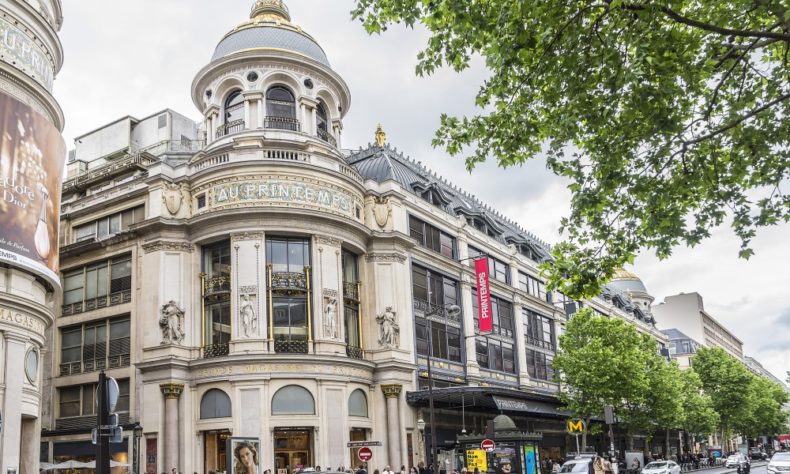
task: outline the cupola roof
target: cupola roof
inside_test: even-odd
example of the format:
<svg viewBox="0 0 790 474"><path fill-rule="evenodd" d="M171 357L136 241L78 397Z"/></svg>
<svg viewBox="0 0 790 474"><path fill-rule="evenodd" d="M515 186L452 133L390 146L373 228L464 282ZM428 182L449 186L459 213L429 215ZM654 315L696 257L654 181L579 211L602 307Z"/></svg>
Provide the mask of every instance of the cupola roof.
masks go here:
<svg viewBox="0 0 790 474"><path fill-rule="evenodd" d="M235 54L252 50L263 50L292 52L309 58L329 67L329 62L325 53L315 40L297 25L292 23L289 11L283 0L257 0L252 7L249 20L244 22L226 34L218 44L211 59L212 62Z"/></svg>
<svg viewBox="0 0 790 474"><path fill-rule="evenodd" d="M648 293L644 284L640 278L635 274L623 268L619 268L615 272L608 285L618 290L623 291L639 292Z"/></svg>

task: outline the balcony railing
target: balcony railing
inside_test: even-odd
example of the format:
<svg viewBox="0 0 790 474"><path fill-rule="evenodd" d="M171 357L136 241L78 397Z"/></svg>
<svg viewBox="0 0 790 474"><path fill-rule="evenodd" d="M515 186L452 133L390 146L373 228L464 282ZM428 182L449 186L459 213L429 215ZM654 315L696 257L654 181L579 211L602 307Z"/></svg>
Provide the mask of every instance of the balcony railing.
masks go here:
<svg viewBox="0 0 790 474"><path fill-rule="evenodd" d="M346 352L348 357L353 358L359 359L363 359L363 352L362 348L350 345L346 345Z"/></svg>
<svg viewBox="0 0 790 474"><path fill-rule="evenodd" d="M275 352L280 353L293 353L308 354L308 345L307 341L303 340L295 340L279 339L275 339L274 344Z"/></svg>
<svg viewBox="0 0 790 474"><path fill-rule="evenodd" d="M284 130L300 132L301 128L300 121L297 119L288 117L270 116L266 116L264 123L264 128Z"/></svg>
<svg viewBox="0 0 790 474"><path fill-rule="evenodd" d="M320 139L336 147L337 145L336 139L326 130L319 128L317 130L317 134Z"/></svg>
<svg viewBox="0 0 790 474"><path fill-rule="evenodd" d="M229 275L222 275L204 279L204 297L208 299L216 299L225 296L229 296L231 284L231 279Z"/></svg>
<svg viewBox="0 0 790 474"><path fill-rule="evenodd" d="M293 272L273 272L271 276L270 286L272 290L276 291L280 290L301 291L307 291L307 278L305 273Z"/></svg>
<svg viewBox="0 0 790 474"><path fill-rule="evenodd" d="M203 347L203 358L210 358L226 356L229 354L229 343L219 343L215 344L207 345Z"/></svg>
<svg viewBox="0 0 790 474"><path fill-rule="evenodd" d="M131 301L131 289L129 289L103 296L78 302L62 305L61 316L67 316L93 310L115 305L127 303Z"/></svg>
<svg viewBox="0 0 790 474"><path fill-rule="evenodd" d="M343 281L343 298L355 302L360 302L359 289L359 282L353 282Z"/></svg>
<svg viewBox="0 0 790 474"><path fill-rule="evenodd" d="M220 137L234 133L236 133L245 130L245 123L244 119L239 119L221 125L217 128L216 133L217 137Z"/></svg>
<svg viewBox="0 0 790 474"><path fill-rule="evenodd" d="M103 369L112 368L126 367L130 366L130 354L120 354L118 355L112 355L105 359L104 358L62 363L60 365L60 376L64 376L77 374L91 372Z"/></svg>
<svg viewBox="0 0 790 474"><path fill-rule="evenodd" d="M423 316L429 314L433 316L443 317L450 321L461 322L461 314L453 315L447 312L445 307L432 304L426 301L414 299L413 302L413 309L423 313Z"/></svg>
<svg viewBox="0 0 790 474"><path fill-rule="evenodd" d="M547 341L529 336L525 334L525 340L526 344L545 349L553 351L557 350L556 349L555 344L551 341Z"/></svg>

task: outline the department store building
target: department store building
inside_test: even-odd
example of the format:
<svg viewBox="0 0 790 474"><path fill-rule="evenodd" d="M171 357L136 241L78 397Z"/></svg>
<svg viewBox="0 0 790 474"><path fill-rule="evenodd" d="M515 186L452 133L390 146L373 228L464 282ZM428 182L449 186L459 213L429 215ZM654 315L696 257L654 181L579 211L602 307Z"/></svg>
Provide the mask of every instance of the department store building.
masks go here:
<svg viewBox="0 0 790 474"><path fill-rule="evenodd" d="M95 421L92 398L99 368L119 381L121 396L116 410L124 427L124 442L113 446L113 459L141 473L225 471L228 437L259 438L261 467L291 474L301 466L348 467L359 463L350 441L376 441L371 467L414 465L426 459L431 437L427 421L428 347L435 390L437 443L443 460L457 461L456 434L485 431L487 421L502 411L511 415L520 430L542 433L542 450L559 455L565 444L551 364L565 322L581 303L630 322L664 342L651 317L647 292L628 293L613 283L601 298L580 303L547 293L536 266L549 256L548 246L510 220L391 147L382 129L370 130L376 141L352 152L342 147L343 118L350 108L350 91L317 42L291 20L287 7L278 0L258 0L248 19L222 37L209 63L195 76L190 93L203 118L198 124L168 108L145 118L126 117L75 139L63 192L61 240L63 299L52 333L50 404L46 408L42 450L49 462L92 458L89 432ZM488 257L494 318L494 332L484 337L476 333L476 291L471 257ZM634 275L622 274L619 281L637 281ZM447 310L452 304L462 307L459 315Z"/></svg>

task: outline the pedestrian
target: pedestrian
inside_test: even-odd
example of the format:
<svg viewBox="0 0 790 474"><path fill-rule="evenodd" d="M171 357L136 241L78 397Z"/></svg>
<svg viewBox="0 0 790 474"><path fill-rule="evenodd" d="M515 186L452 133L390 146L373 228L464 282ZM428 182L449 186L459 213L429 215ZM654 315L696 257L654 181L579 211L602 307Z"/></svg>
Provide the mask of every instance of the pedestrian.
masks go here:
<svg viewBox="0 0 790 474"><path fill-rule="evenodd" d="M605 465L603 457L599 456L596 456L593 462L593 468L594 474L607 474Z"/></svg>
<svg viewBox="0 0 790 474"><path fill-rule="evenodd" d="M321 466L320 465L315 467L315 472L319 473L322 472Z"/></svg>
<svg viewBox="0 0 790 474"><path fill-rule="evenodd" d="M360 464L356 472L356 474L367 474L367 472L364 467L364 466Z"/></svg>
<svg viewBox="0 0 790 474"><path fill-rule="evenodd" d="M419 473L418 469L414 466L412 466L409 470L409 474L419 474Z"/></svg>
<svg viewBox="0 0 790 474"><path fill-rule="evenodd" d="M559 474L560 469L560 465L559 461L557 461L552 463L552 469L551 473L554 474Z"/></svg>
<svg viewBox="0 0 790 474"><path fill-rule="evenodd" d="M473 473L474 474L481 474L481 472L478 467L475 467Z"/></svg>
<svg viewBox="0 0 790 474"><path fill-rule="evenodd" d="M394 473L389 465L387 465L382 472L382 474L394 474Z"/></svg>
<svg viewBox="0 0 790 474"><path fill-rule="evenodd" d="M406 469L405 465L402 465L400 469L399 474L406 474Z"/></svg>
<svg viewBox="0 0 790 474"><path fill-rule="evenodd" d="M420 461L418 464L418 474L426 474L427 472L424 462Z"/></svg>
<svg viewBox="0 0 790 474"><path fill-rule="evenodd" d="M379 469L374 469L373 474L380 474L380 473Z"/></svg>

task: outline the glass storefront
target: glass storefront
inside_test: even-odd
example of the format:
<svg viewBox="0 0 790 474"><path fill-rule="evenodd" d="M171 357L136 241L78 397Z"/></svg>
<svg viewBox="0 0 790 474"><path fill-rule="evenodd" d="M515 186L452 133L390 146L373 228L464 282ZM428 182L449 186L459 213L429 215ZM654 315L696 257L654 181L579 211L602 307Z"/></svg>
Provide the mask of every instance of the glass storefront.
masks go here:
<svg viewBox="0 0 790 474"><path fill-rule="evenodd" d="M293 474L303 468L313 466L312 438L313 434L311 429L275 429L274 434L274 466L275 470L273 474Z"/></svg>

